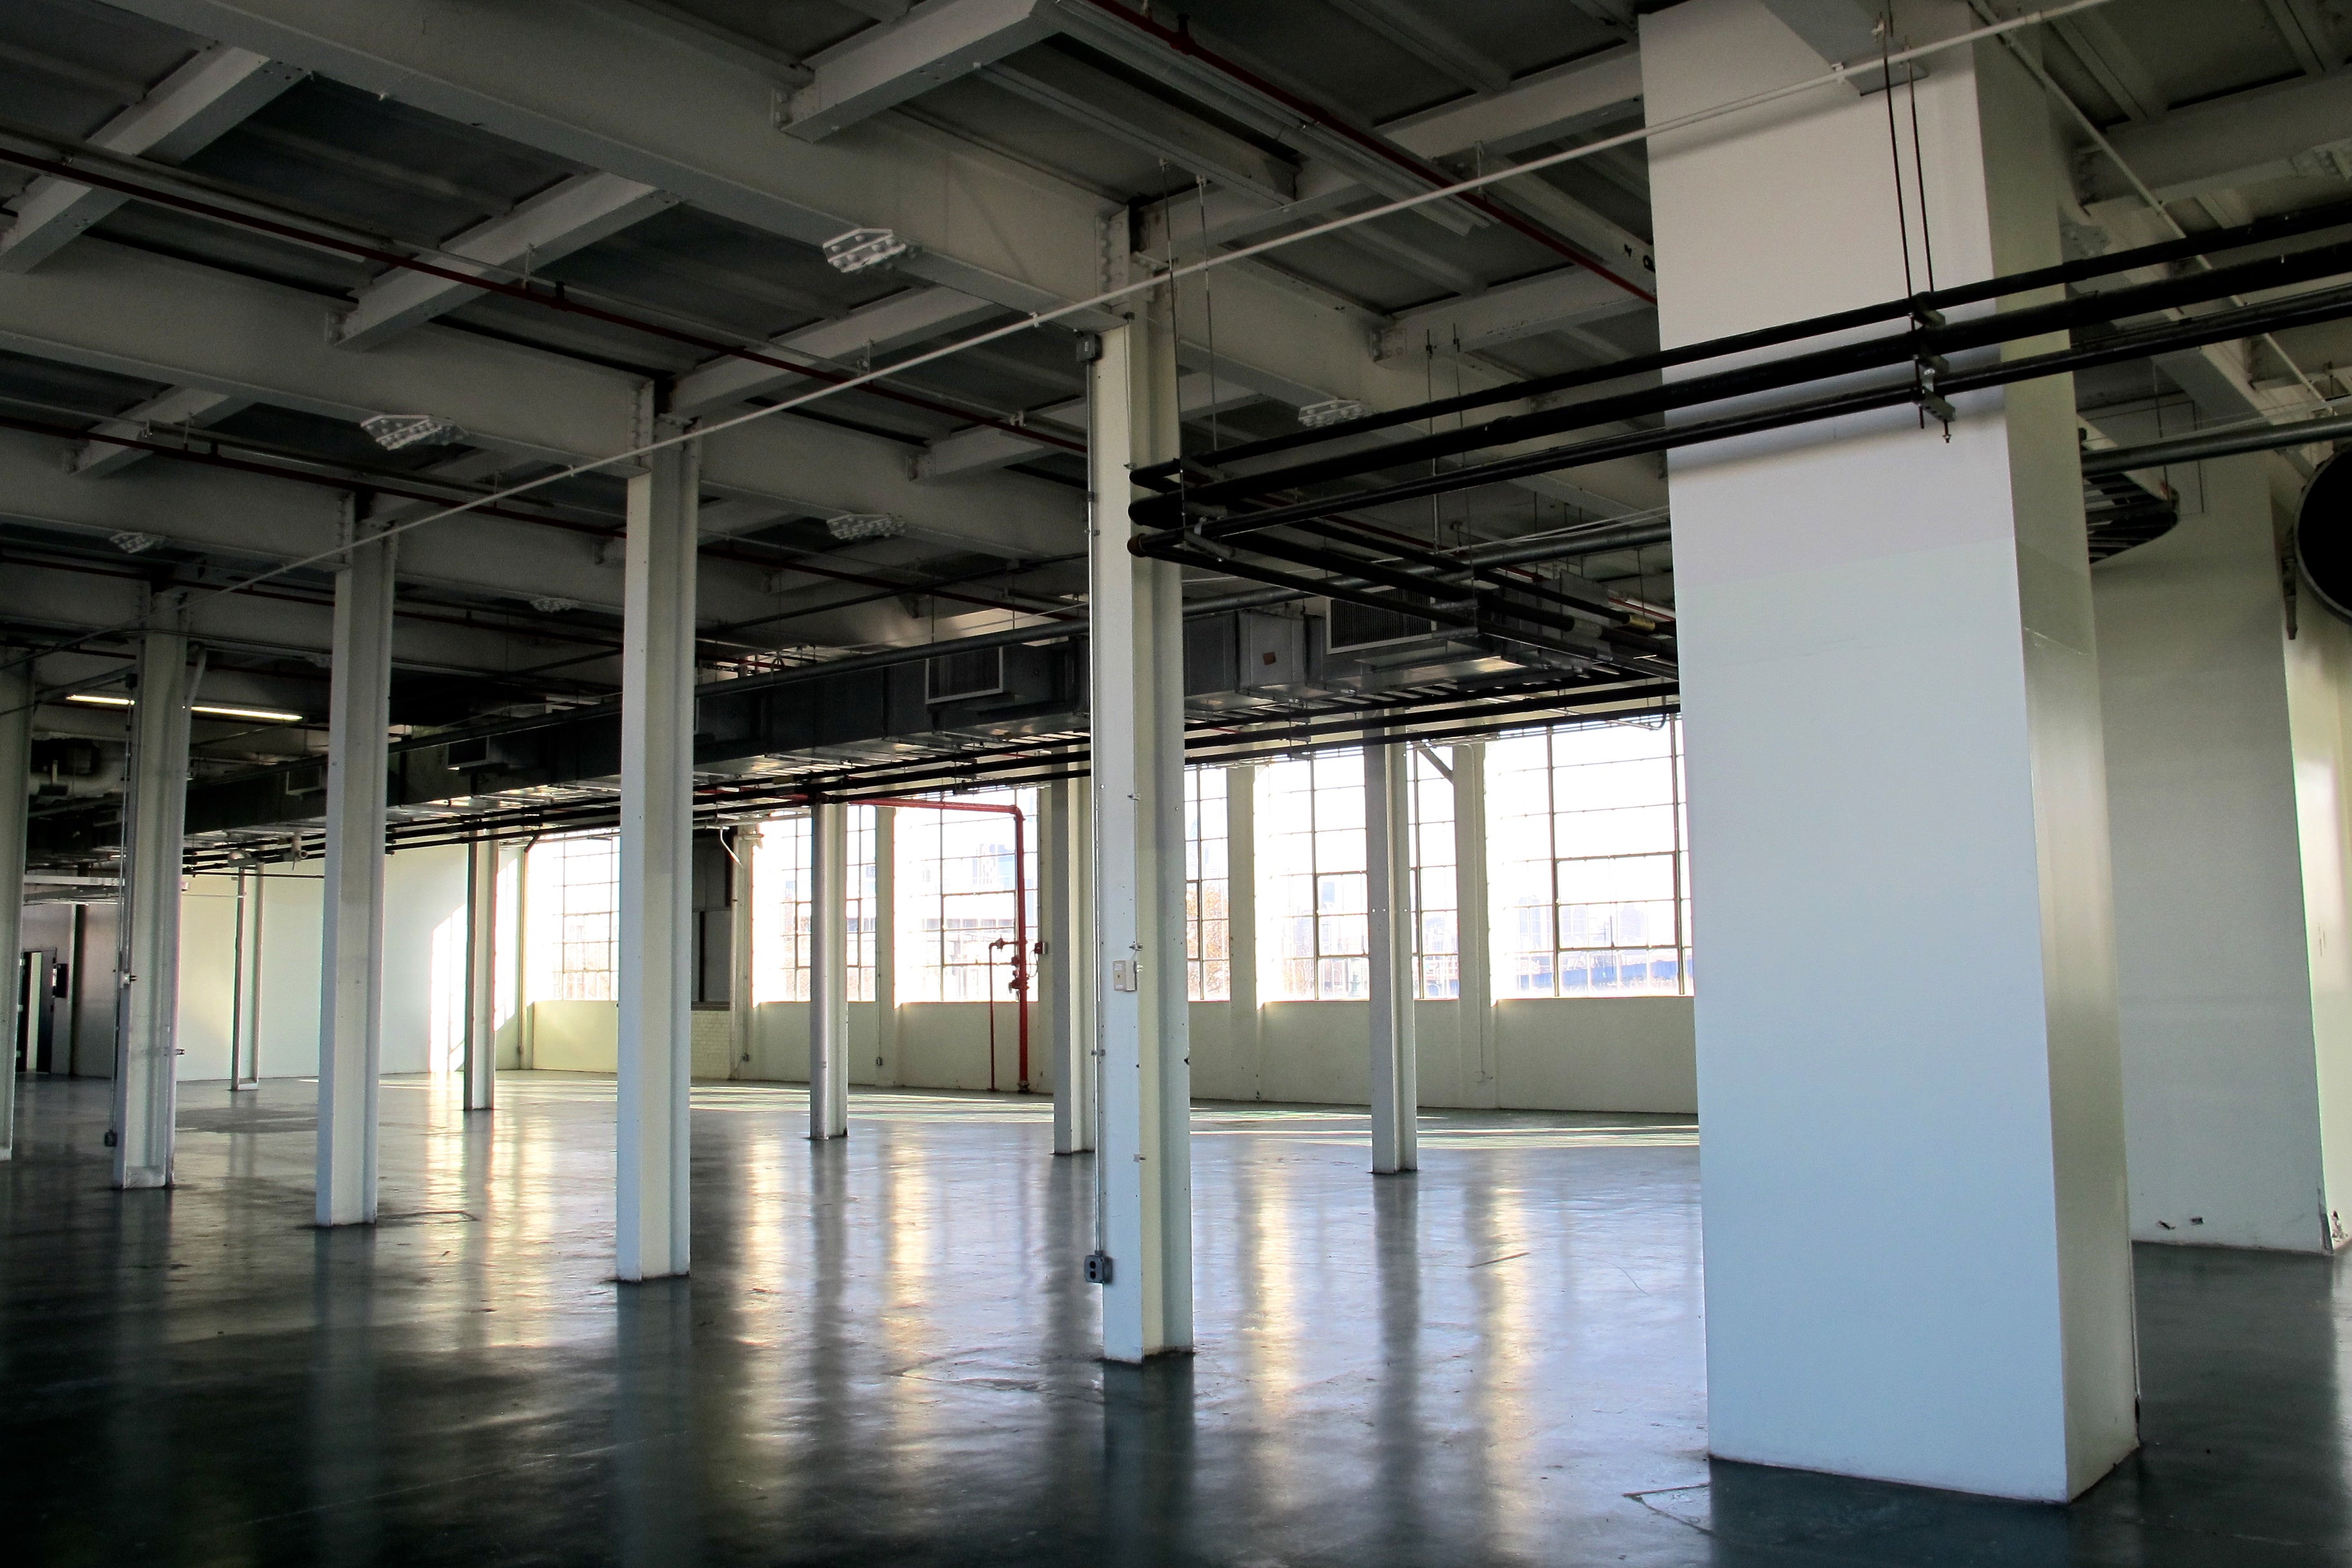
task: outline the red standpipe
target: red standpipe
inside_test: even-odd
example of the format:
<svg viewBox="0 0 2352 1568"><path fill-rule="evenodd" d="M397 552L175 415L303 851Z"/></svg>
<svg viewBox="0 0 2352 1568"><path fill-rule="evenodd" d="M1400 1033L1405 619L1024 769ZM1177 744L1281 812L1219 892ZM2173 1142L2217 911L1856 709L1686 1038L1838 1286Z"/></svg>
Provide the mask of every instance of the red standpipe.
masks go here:
<svg viewBox="0 0 2352 1568"><path fill-rule="evenodd" d="M843 805L866 805L987 813L1011 816L1013 820L1014 928L1010 989L1017 996L1018 1090L1024 1093L1030 1092L1030 977L1028 931L1026 921L1025 815L1018 805L885 795L842 798ZM993 1079L995 1053L991 1046L991 1072Z"/></svg>

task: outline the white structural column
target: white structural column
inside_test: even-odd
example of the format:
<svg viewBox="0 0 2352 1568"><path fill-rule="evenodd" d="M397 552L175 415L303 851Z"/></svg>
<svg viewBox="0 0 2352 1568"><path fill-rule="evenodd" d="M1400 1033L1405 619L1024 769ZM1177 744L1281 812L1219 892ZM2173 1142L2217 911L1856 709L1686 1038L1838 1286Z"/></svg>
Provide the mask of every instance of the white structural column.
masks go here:
<svg viewBox="0 0 2352 1568"><path fill-rule="evenodd" d="M1094 964L1089 961L1092 918L1089 881L1092 871L1089 789L1079 780L1058 780L1044 785L1039 792L1039 896L1043 949L1037 967L1050 1029L1050 1068L1055 1107L1055 1153L1065 1154L1093 1150L1096 1131L1096 1034L1091 990Z"/></svg>
<svg viewBox="0 0 2352 1568"><path fill-rule="evenodd" d="M2291 638L2272 504L2272 456L2254 453L2170 471L2183 513L2174 531L2100 565L2094 578L2114 850L2120 999L2133 1236L2145 1241L2332 1253L2352 1241L2352 951L2348 951L2343 793L2348 762L2342 695L2352 683L2352 631L2303 595Z"/></svg>
<svg viewBox="0 0 2352 1568"><path fill-rule="evenodd" d="M172 1184L175 1107L177 993L182 862L189 747L189 680L185 598L175 592L154 599L139 652L125 832L121 984L115 1069L113 1184L120 1188L167 1187Z"/></svg>
<svg viewBox="0 0 2352 1568"><path fill-rule="evenodd" d="M1371 1169L1376 1175L1417 1170L1418 1052L1415 1029L1414 939L1412 921L1409 748L1399 744L1367 744L1364 750L1369 1028Z"/></svg>
<svg viewBox="0 0 2352 1568"><path fill-rule="evenodd" d="M1949 433L1904 409L1677 453L1670 467L1695 884L1705 978L1696 994L1711 1446L1719 1457L2023 1499L2068 1500L2135 1447L2136 1368L2101 720L2071 385L2061 378L1964 398ZM1901 295L1906 284L1883 100L1840 86L1652 142L1663 342L1682 344ZM1945 286L2057 261L2064 165L2032 79L1997 47L1940 55L1916 91L1937 280ZM1642 19L1646 114L1658 122L1819 74L1821 59L1759 0L1695 0ZM1920 40L1970 26L1960 0L1911 0L1902 26Z"/></svg>
<svg viewBox="0 0 2352 1568"><path fill-rule="evenodd" d="M1111 1274L1102 1294L1105 1356L1128 1363L1191 1346L1192 1316L1189 1102L1190 1075L1183 922L1181 584L1177 567L1130 553L1131 468L1175 456L1177 437L1174 345L1165 321L1141 316L1103 334L1092 373L1090 447L1091 737L1094 803L1096 1008L1099 1033L1097 1165L1103 1250Z"/></svg>
<svg viewBox="0 0 2352 1568"><path fill-rule="evenodd" d="M698 441L662 447L628 483L625 549L619 914L616 1252L618 1278L632 1281L683 1275L689 1264L689 1129L692 882L690 852L692 789ZM676 426L660 420L656 430L674 435Z"/></svg>
<svg viewBox="0 0 2352 1568"><path fill-rule="evenodd" d="M301 79L304 72L247 49L218 44L207 47L156 85L141 100L117 114L89 137L93 145L118 154L173 165L190 157ZM16 219L0 236L0 270L23 271L32 268L122 205L127 195L45 175L16 199Z"/></svg>
<svg viewBox="0 0 2352 1568"><path fill-rule="evenodd" d="M497 892L503 848L496 840L484 839L468 846L467 1007L463 1069L464 1107L467 1111L493 1110L495 1100L499 980L498 966L499 901Z"/></svg>
<svg viewBox="0 0 2352 1568"><path fill-rule="evenodd" d="M845 1136L849 965L847 921L847 806L837 800L821 800L811 805L812 854L808 1089L810 1138L819 1141Z"/></svg>
<svg viewBox="0 0 2352 1568"><path fill-rule="evenodd" d="M1459 972L1457 1016L1465 1103L1493 1108L1500 1103L1499 1054L1494 1009L1486 827L1486 746L1478 742L1450 748L1455 858L1454 889Z"/></svg>
<svg viewBox="0 0 2352 1568"><path fill-rule="evenodd" d="M0 649L0 957L13 957L19 952L29 794L29 751L35 684L33 659L29 649ZM11 984L9 1000L0 1011L11 1060L0 1066L0 1163L12 1159L16 1078L12 1046L19 1034L22 986Z"/></svg>
<svg viewBox="0 0 2352 1568"><path fill-rule="evenodd" d="M377 1134L381 1044L388 733L395 540L355 534L336 577L325 810L315 1219L320 1226L373 1223L377 1214Z"/></svg>
<svg viewBox="0 0 2352 1568"><path fill-rule="evenodd" d="M1229 1034L1235 1058L1241 1062L1248 1093L1253 1100L1263 1098L1264 1067L1256 874L1255 817L1257 768L1245 764L1226 769L1226 850L1230 976Z"/></svg>
<svg viewBox="0 0 2352 1568"><path fill-rule="evenodd" d="M897 809L878 805L874 809L875 922L876 936L873 972L873 995L877 1020L874 1082L879 1086L896 1085L898 1072L898 1018L896 986L896 835Z"/></svg>
<svg viewBox="0 0 2352 1568"><path fill-rule="evenodd" d="M761 831L755 824L735 826L731 835L730 981L730 1078L744 1076L752 1058L756 1037L757 1002L754 987L754 863L761 840Z"/></svg>

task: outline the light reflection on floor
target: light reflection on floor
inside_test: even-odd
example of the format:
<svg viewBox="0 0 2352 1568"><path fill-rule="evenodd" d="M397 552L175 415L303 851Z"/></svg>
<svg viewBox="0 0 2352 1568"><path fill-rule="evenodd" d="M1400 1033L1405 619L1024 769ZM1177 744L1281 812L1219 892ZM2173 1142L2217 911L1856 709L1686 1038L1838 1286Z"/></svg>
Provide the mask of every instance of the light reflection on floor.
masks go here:
<svg viewBox="0 0 2352 1568"><path fill-rule="evenodd" d="M1193 1119L1198 1354L1126 1369L1097 1361L1097 1300L1079 1267L1092 1243L1092 1159L1053 1157L1045 1101L926 1091L858 1093L849 1139L811 1145L797 1089L714 1083L695 1088L693 1279L624 1288L611 1280L612 1081L524 1073L501 1079L498 1111L467 1116L446 1080L392 1079L383 1086L383 1222L371 1230L311 1228L312 1084L185 1088L178 1191L122 1194L106 1188L106 1085L26 1081L16 1164L0 1170L0 1504L15 1561L395 1563L538 1562L1349 1564L1610 1562L1685 1564L2339 1561L2352 1531L2339 1405L2335 1276L2324 1260L2142 1249L2149 1449L2074 1511L2034 1510L1706 1462L1694 1126L1687 1118L1431 1112L1416 1175L1370 1177L1361 1111L1203 1104Z"/></svg>

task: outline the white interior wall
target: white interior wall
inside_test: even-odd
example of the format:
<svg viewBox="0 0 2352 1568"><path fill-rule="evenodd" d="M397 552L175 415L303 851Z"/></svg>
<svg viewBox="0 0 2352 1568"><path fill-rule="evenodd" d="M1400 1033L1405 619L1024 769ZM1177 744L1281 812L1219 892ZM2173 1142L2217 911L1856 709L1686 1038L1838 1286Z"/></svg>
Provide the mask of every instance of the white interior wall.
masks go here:
<svg viewBox="0 0 2352 1568"><path fill-rule="evenodd" d="M1495 1008L1500 1070L1500 1109L1695 1113L1696 1066L1690 997L1511 1000ZM1232 1003L1192 1004L1193 1093L1200 1099L1355 1105L1366 1104L1369 1066L1366 1008L1357 1002L1272 1003L1262 1009L1257 1075L1234 1038ZM978 1003L917 1003L899 1006L897 1086L977 1090L990 1088L988 1010ZM611 1073L616 1060L617 1009L607 1002L541 1002L532 1005L535 1068ZM1423 1106L1433 1109L1493 1106L1496 1100L1479 1097L1459 1045L1461 1005L1449 1001L1417 1004ZM738 1079L797 1083L807 1080L807 1007L803 1002L761 1003L752 1039L752 1062L735 1066ZM879 1006L854 1002L850 1006L850 1082L877 1083ZM996 1008L996 1089L1011 1090L1017 1080L1017 1024L1011 1005ZM1038 1012L1032 1023L1031 1088L1043 1094L1054 1087ZM719 1057L701 1049L698 1028L697 1076L714 1077Z"/></svg>
<svg viewBox="0 0 2352 1568"><path fill-rule="evenodd" d="M231 1073L233 1002L238 900L235 876L198 876L184 879L181 899L176 1077L184 1081L226 1079Z"/></svg>
<svg viewBox="0 0 2352 1568"><path fill-rule="evenodd" d="M388 1073L458 1070L463 1048L467 952L467 848L455 844L404 850L387 858L384 906L382 1071Z"/></svg>
<svg viewBox="0 0 2352 1568"><path fill-rule="evenodd" d="M462 1042L465 970L466 853L462 847L436 847L391 855L386 869L383 1070L388 1074L447 1069ZM318 1025L320 987L320 885L317 862L271 868L260 883L262 948L258 1022L260 1070L263 1077L309 1077L318 1071ZM187 878L182 901L178 1071L182 1079L217 1079L229 1076L236 935L236 880L232 875ZM247 898L255 897L256 879L247 878Z"/></svg>

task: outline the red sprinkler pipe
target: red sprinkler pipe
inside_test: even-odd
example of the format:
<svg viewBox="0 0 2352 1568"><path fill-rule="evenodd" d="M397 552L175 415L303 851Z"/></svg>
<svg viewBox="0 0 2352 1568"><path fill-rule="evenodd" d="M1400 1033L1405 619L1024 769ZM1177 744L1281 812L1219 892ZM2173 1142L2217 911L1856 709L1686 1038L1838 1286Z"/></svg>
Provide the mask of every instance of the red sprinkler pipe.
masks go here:
<svg viewBox="0 0 2352 1568"><path fill-rule="evenodd" d="M1010 989L1017 996L1018 1091L1030 1092L1030 977L1026 918L1025 815L1019 805L884 795L843 798L841 805L950 810L1009 815L1013 820L1014 933ZM994 1067L993 1044L990 1052L992 1088ZM993 1026L992 995L990 1001L992 1031Z"/></svg>

